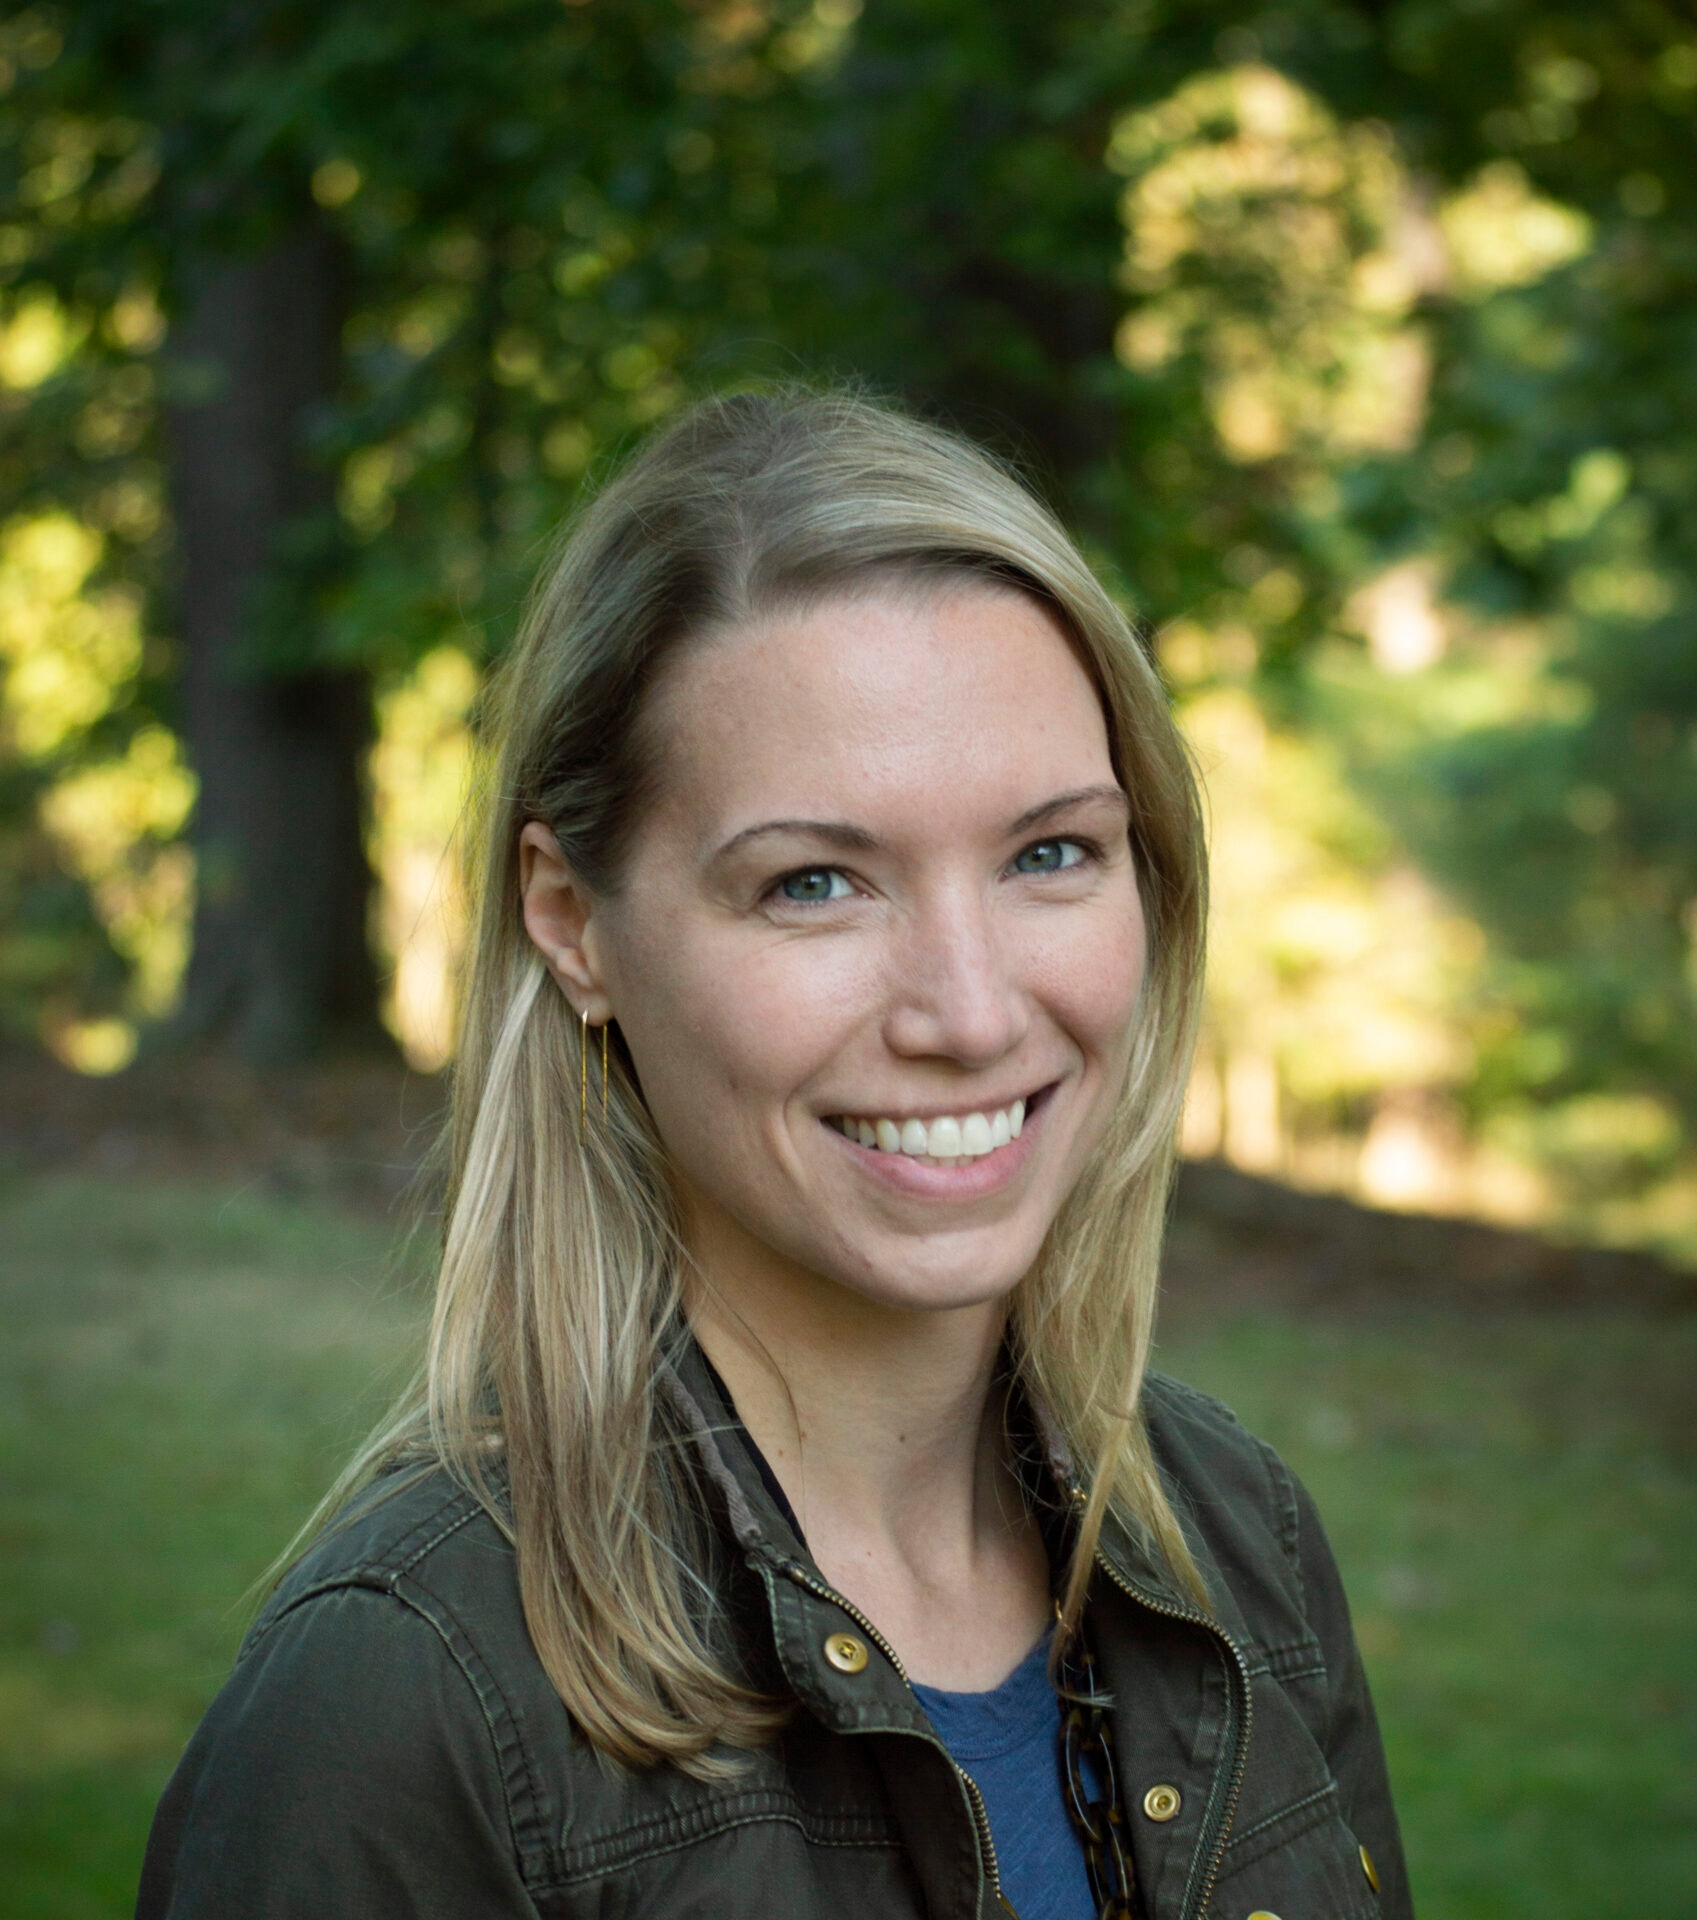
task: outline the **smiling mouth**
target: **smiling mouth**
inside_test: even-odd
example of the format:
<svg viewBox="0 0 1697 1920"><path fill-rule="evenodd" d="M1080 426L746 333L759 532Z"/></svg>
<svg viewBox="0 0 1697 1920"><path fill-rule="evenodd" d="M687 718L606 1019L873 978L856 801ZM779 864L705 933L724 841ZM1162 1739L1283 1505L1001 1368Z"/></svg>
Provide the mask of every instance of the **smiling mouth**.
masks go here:
<svg viewBox="0 0 1697 1920"><path fill-rule="evenodd" d="M825 1122L863 1147L889 1154L900 1154L930 1166L954 1167L986 1157L1021 1137L1029 1104L1034 1108L1048 1088L1028 1099L1021 1098L1002 1108L977 1110L957 1115L942 1115L926 1120L911 1117L834 1115Z"/></svg>

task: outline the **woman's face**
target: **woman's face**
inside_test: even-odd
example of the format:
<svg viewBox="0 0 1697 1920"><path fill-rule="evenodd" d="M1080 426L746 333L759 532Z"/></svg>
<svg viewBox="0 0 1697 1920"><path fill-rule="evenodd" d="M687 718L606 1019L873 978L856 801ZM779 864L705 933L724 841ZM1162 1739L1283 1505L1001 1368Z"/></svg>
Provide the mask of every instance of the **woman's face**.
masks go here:
<svg viewBox="0 0 1697 1920"><path fill-rule="evenodd" d="M881 587L704 643L683 654L655 697L662 780L618 894L594 904L584 940L679 1178L687 1236L709 1264L774 1259L888 1305L940 1309L1000 1298L1022 1278L1108 1121L1123 1083L1146 946L1126 817L1097 694L1056 620L1035 601L1014 591L957 582Z"/></svg>

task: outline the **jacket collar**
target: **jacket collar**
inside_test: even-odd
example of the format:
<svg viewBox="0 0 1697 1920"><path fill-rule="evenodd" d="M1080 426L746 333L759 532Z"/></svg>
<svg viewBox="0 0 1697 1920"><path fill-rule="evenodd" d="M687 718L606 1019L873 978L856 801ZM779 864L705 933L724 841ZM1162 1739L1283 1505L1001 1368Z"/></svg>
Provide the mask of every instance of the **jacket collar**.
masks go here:
<svg viewBox="0 0 1697 1920"><path fill-rule="evenodd" d="M818 1571L791 1515L774 1498L761 1476L752 1442L686 1323L681 1321L658 1370L657 1383L696 1449L703 1472L723 1500L727 1523L739 1547L751 1558ZM1065 1548L1087 1498L1075 1458L1050 1408L1026 1382L1016 1381L1016 1392L1033 1444L1024 1459L1029 1468L1027 1492L1053 1525L1050 1549ZM1179 1591L1161 1561L1110 1513L1102 1527L1097 1554L1118 1581L1161 1612L1195 1613L1194 1603Z"/></svg>
<svg viewBox="0 0 1697 1920"><path fill-rule="evenodd" d="M757 1468L751 1442L733 1406L729 1403L687 1324L680 1321L659 1365L656 1382L694 1446L707 1479L722 1498L731 1534L747 1555L805 1560L806 1548L790 1518L768 1490Z"/></svg>

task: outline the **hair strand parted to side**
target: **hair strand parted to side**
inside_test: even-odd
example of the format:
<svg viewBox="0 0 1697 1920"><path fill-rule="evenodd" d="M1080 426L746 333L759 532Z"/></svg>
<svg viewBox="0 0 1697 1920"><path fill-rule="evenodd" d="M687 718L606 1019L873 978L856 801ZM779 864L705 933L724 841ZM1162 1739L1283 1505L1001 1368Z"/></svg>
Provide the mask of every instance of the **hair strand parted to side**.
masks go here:
<svg viewBox="0 0 1697 1920"><path fill-rule="evenodd" d="M707 401L658 436L583 511L543 578L488 706L491 749L475 855L477 906L453 1096L444 1246L425 1375L344 1476L341 1489L398 1456L436 1457L482 1497L515 1540L525 1616L548 1676L589 1740L618 1761L719 1772L730 1749L768 1741L785 1711L728 1670L700 1578L704 1492L656 1374L681 1307L681 1257L661 1148L620 1048L614 1046L607 1115L579 1142L579 1024L526 935L520 912L518 837L527 821L546 822L575 874L595 893L615 892L656 778L647 704L674 653L723 630L895 575L952 572L996 579L1040 598L1071 633L1102 697L1116 770L1126 790L1150 950L1128 1083L1108 1133L1014 1300L1010 1340L1017 1363L1090 1473L1092 1491L1063 1597L1066 1626L1075 1625L1103 1514L1111 1507L1204 1605L1205 1593L1155 1467L1137 1406L1149 1349L1176 1125L1196 1023L1205 913L1203 840L1192 774L1155 672L1135 635L1055 519L990 456L949 434L849 395L783 393Z"/></svg>

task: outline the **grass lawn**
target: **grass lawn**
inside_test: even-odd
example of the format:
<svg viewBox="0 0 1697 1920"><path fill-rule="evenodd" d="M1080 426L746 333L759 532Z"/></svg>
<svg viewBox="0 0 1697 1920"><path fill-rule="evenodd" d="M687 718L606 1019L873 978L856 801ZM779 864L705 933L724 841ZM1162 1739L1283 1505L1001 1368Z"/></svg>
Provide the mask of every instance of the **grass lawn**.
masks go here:
<svg viewBox="0 0 1697 1920"><path fill-rule="evenodd" d="M1682 1920L1697 1912L1697 1395L1697 1325L1617 1316L1482 1319L1434 1314L1302 1320L1236 1314L1220 1325L1177 1319L1162 1364L1229 1400L1305 1474L1331 1521L1386 1725L1424 1920ZM241 1636L248 1587L287 1538L405 1367L423 1300L391 1261L382 1227L327 1207L181 1186L10 1181L0 1200L0 1920L103 1920L128 1913L152 1801Z"/></svg>

